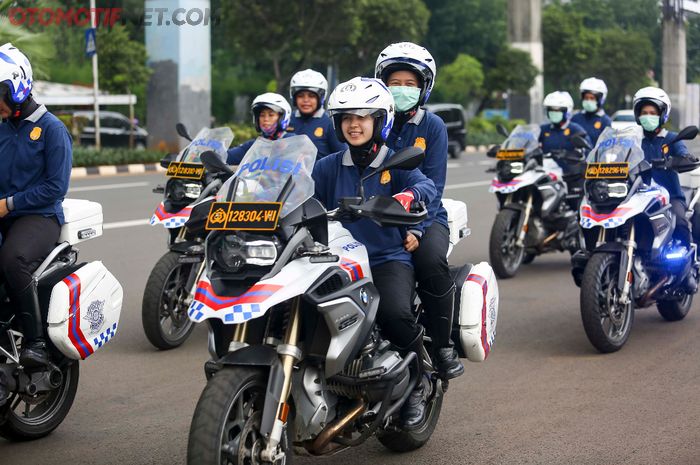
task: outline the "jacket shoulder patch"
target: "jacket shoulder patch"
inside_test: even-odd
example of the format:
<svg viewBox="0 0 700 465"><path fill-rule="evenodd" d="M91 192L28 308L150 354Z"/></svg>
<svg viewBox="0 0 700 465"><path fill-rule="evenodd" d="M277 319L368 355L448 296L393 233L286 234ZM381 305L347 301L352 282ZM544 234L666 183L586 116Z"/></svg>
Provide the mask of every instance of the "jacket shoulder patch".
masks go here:
<svg viewBox="0 0 700 465"><path fill-rule="evenodd" d="M418 147L424 150L426 150L427 146L425 138L421 137L417 137L415 140L414 145L416 147Z"/></svg>
<svg viewBox="0 0 700 465"><path fill-rule="evenodd" d="M38 126L37 126L33 128L30 134L30 139L34 141L38 140L40 137L42 133L42 128Z"/></svg>

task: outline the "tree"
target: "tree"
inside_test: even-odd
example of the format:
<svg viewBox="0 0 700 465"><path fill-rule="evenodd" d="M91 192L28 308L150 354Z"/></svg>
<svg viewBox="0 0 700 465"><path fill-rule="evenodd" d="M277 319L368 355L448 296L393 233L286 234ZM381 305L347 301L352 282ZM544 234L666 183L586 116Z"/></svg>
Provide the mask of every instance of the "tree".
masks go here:
<svg viewBox="0 0 700 465"><path fill-rule="evenodd" d="M48 77L48 62L55 51L51 38L48 34L32 32L28 28L12 24L7 16L0 16L0 44L11 43L22 51L28 58L32 64L32 68L34 79ZM0 14L5 14L14 5L14 1L4 0L0 5ZM42 2L34 2L34 6L39 7L43 6Z"/></svg>
<svg viewBox="0 0 700 465"><path fill-rule="evenodd" d="M508 91L513 91L519 93L526 93L533 85L539 71L532 62L530 54L524 51L510 47L506 47L501 50L496 57L495 63L493 67L487 71L486 87L489 92L499 91L503 92Z"/></svg>
<svg viewBox="0 0 700 465"><path fill-rule="evenodd" d="M98 42L98 51L100 59L100 87L107 91L115 93L125 93L148 82L151 71L146 65L147 56L145 47L142 43L131 40L126 29L123 25L116 24L113 28L99 31Z"/></svg>
<svg viewBox="0 0 700 465"><path fill-rule="evenodd" d="M484 96L483 82L484 84L484 75L481 63L475 58L469 55L463 54L459 54L453 62L438 69L438 73L439 79L436 79L436 86L435 91L438 95L438 98L443 100L462 104L466 106Z"/></svg>

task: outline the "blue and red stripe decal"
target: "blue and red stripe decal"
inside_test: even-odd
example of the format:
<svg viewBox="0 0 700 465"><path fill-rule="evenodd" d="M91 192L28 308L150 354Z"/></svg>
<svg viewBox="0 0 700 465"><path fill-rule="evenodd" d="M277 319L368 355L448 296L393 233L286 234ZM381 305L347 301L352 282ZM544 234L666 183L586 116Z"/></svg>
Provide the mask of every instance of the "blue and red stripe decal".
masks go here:
<svg viewBox="0 0 700 465"><path fill-rule="evenodd" d="M69 338L72 344L78 352L81 358L85 359L95 351L85 337L80 326L80 301L81 285L80 278L75 274L71 274L62 281L68 287L69 293Z"/></svg>
<svg viewBox="0 0 700 465"><path fill-rule="evenodd" d="M161 202L155 211L154 214L159 220L163 220L172 218L177 217L188 217L191 215L192 207L189 206L175 213L169 213L164 210L164 204L165 203Z"/></svg>
<svg viewBox="0 0 700 465"><path fill-rule="evenodd" d="M590 206L584 206L581 210L581 214L583 218L588 218L597 222L624 215L624 214L631 209L622 207L617 208L610 213L606 214L599 214L593 211Z"/></svg>
<svg viewBox="0 0 700 465"><path fill-rule="evenodd" d="M236 297L226 297L218 296L214 291L210 283L206 281L200 281L195 292L195 300L204 304L208 307L215 311L230 307L234 305L248 303L261 303L271 296L284 286L266 284L257 284L253 286L240 296Z"/></svg>
<svg viewBox="0 0 700 465"><path fill-rule="evenodd" d="M362 269L359 263L349 259L341 257L340 263L340 267L348 273L352 281L356 281L365 278Z"/></svg>
<svg viewBox="0 0 700 465"><path fill-rule="evenodd" d="M486 303L488 291L488 285L486 279L479 275L471 274L467 277L466 281L471 281L476 283L481 286L483 295L482 314L482 319L481 338L482 346L485 352L485 358L487 357L490 351L490 346L488 341L488 337L486 328L487 316L487 308Z"/></svg>

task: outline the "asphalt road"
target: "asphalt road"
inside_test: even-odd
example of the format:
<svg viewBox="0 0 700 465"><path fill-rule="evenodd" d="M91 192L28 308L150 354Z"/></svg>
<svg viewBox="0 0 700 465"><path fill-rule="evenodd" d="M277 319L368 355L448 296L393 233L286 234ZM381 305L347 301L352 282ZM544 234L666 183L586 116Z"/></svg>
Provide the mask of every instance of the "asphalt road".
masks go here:
<svg viewBox="0 0 700 465"><path fill-rule="evenodd" d="M568 254L551 254L538 258L512 279L499 282L501 300L496 344L488 360L480 364L466 362L466 374L450 384L438 427L429 443L417 452L398 455L387 452L376 440L329 458L297 457L296 464L358 464L700 464L700 378L700 312L696 305L684 322L665 323L653 307L638 311L631 338L620 353L599 355L585 337L579 315L579 290L570 278ZM73 182L70 196L102 202L108 229L102 237L80 245L82 260L102 260L124 285L125 297L119 333L104 349L80 364L81 380L75 403L64 423L49 437L32 443L14 444L0 440L0 465L49 464L112 464L127 465L184 463L190 418L204 384L203 363L207 360L206 331L200 326L182 348L160 353L150 346L142 332L140 311L144 285L153 263L165 252L165 231L144 224L160 199L149 190L164 179L161 174L91 178ZM467 153L449 165L447 196L468 203L472 235L457 246L452 263L486 261L488 236L496 210L495 198L487 191L486 157Z"/></svg>

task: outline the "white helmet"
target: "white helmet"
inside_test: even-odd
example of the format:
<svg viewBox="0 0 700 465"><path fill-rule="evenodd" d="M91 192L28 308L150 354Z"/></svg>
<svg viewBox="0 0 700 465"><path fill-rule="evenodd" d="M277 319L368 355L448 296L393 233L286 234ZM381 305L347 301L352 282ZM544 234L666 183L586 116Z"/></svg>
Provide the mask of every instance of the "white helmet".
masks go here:
<svg viewBox="0 0 700 465"><path fill-rule="evenodd" d="M570 119L574 104L572 97L567 91L556 91L547 95L542 103L546 111L549 109L561 109L564 113L564 120Z"/></svg>
<svg viewBox="0 0 700 465"><path fill-rule="evenodd" d="M433 88L436 76L436 66L433 58L429 51L425 48L410 42L402 42L389 45L378 56L375 67L375 77L386 83L390 73L395 71L404 70L408 70L417 72L422 81L422 88L419 100L419 105L424 105L427 101Z"/></svg>
<svg viewBox="0 0 700 465"><path fill-rule="evenodd" d="M598 103L599 108L604 104L607 96L608 90L606 85L604 81L600 79L594 77L590 77L583 80L580 85L580 92L582 98L584 93L590 93L594 94Z"/></svg>
<svg viewBox="0 0 700 465"><path fill-rule="evenodd" d="M328 84L326 78L320 73L311 69L296 72L291 79L290 86L290 98L293 104L295 104L295 94L302 90L308 90L316 94L319 99L319 106L322 106L325 102L325 97L328 90Z"/></svg>
<svg viewBox="0 0 700 465"><path fill-rule="evenodd" d="M666 123L670 114L671 108L671 101L669 97L663 89L655 87L645 87L635 92L633 103L633 110L637 124L641 124L639 119L641 110L644 104L653 104L659 110L660 116L660 126Z"/></svg>
<svg viewBox="0 0 700 465"><path fill-rule="evenodd" d="M253 114L253 121L256 129L259 133L261 130L259 123L259 114L263 108L268 108L276 112L280 115L278 122L278 131L285 131L289 123L291 115L291 107L284 97L280 94L268 92L260 95L255 98L251 105L251 110Z"/></svg>
<svg viewBox="0 0 700 465"><path fill-rule="evenodd" d="M391 93L381 80L372 78L356 77L349 81L339 84L330 95L328 105L328 111L333 120L336 134L341 143L346 141L341 128L341 118L343 114L356 114L361 116L374 115L375 121L373 138L376 143L382 143L386 141L394 121L394 101Z"/></svg>
<svg viewBox="0 0 700 465"><path fill-rule="evenodd" d="M4 83L8 86L10 100L16 104L20 104L28 98L31 92L33 83L33 77L31 65L26 56L10 43L0 46L0 83Z"/></svg>

